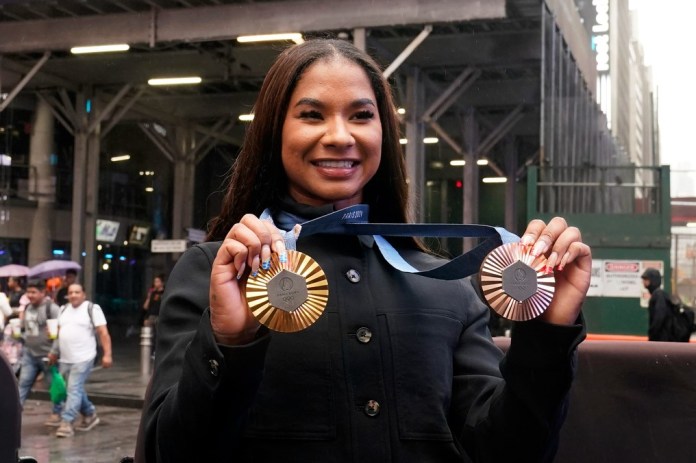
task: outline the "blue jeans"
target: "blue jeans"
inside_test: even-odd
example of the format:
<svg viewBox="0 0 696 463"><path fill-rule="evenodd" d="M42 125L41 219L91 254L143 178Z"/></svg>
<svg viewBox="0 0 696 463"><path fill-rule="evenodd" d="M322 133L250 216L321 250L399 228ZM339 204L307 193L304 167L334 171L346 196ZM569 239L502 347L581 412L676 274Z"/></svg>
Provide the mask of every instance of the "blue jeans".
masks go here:
<svg viewBox="0 0 696 463"><path fill-rule="evenodd" d="M19 390L20 402L23 406L30 391L39 373L43 373L43 377L47 388L50 388L51 378L51 374L48 365L44 362L43 357L33 355L25 348L22 354L20 375L18 385ZM62 404L53 403L53 414L61 414Z"/></svg>
<svg viewBox="0 0 696 463"><path fill-rule="evenodd" d="M94 361L94 358L87 361L78 363L60 363L60 370L66 380L67 386L67 398L61 419L71 423L77 418L78 414L87 416L95 414L95 407L89 400L84 387L86 381L91 373Z"/></svg>

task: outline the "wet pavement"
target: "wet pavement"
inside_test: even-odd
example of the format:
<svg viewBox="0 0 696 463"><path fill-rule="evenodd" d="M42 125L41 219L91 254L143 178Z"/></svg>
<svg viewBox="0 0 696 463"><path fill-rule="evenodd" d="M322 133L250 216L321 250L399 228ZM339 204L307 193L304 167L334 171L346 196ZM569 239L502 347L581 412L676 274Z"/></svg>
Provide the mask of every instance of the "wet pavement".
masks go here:
<svg viewBox="0 0 696 463"><path fill-rule="evenodd" d="M140 339L138 335L125 337L125 328L109 326L113 345L114 366L108 369L98 368L93 371L86 386L87 393L96 407L100 422L95 428L87 432L75 432L75 437L65 438L55 438L56 428L49 428L43 424L51 412L51 403L42 381L37 381L35 388L26 402L22 418L22 446L18 454L35 458L40 463L118 463L124 456L133 456L143 399L149 376L141 373Z"/></svg>

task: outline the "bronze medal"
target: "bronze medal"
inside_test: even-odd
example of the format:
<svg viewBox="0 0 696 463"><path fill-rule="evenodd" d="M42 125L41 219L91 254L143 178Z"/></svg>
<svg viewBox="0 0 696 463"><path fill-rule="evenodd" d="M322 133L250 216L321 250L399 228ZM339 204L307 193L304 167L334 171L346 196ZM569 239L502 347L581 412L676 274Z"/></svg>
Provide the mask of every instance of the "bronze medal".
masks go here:
<svg viewBox="0 0 696 463"><path fill-rule="evenodd" d="M287 254L287 263L281 263L276 253L271 256L271 266L269 270L260 270L256 276L248 276L245 292L249 308L258 321L272 330L282 332L296 332L311 326L322 314L327 304L329 291L327 278L318 263L309 256L298 251L289 250Z"/></svg>
<svg viewBox="0 0 696 463"><path fill-rule="evenodd" d="M536 257L531 255L532 246L528 246L517 243L508 243L495 249L486 256L480 268L479 277L480 287L484 298L488 305L497 313L505 318L516 321L523 321L532 319L542 314L548 307L553 297L555 288L555 279L553 270L547 270L547 259L542 255Z"/></svg>

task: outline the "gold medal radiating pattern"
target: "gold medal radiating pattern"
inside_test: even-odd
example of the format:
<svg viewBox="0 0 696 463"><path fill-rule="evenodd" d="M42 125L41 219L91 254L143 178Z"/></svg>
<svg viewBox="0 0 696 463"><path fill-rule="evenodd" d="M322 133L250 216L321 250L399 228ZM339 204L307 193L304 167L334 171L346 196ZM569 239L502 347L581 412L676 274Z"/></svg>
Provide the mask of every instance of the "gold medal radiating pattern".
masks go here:
<svg viewBox="0 0 696 463"><path fill-rule="evenodd" d="M548 307L553 297L555 289L555 279L553 270L547 270L547 259L542 255L536 257L531 255L532 246L526 246L519 243L509 243L495 249L487 255L481 266L479 274L479 281L482 293L489 306L497 313L505 318L516 321L523 321L532 319L542 314ZM515 279L523 280L525 268L536 277L536 281L517 285L523 289L516 291L506 291L504 279L504 272L517 272L512 276L513 284ZM524 294L524 300L518 300L519 296L520 292Z"/></svg>
<svg viewBox="0 0 696 463"><path fill-rule="evenodd" d="M249 276L245 288L247 302L251 311L258 321L272 330L282 332L296 332L311 326L322 314L327 304L329 291L327 278L317 262L309 256L300 252L291 250L287 251L288 259L284 264L280 262L277 254L272 254L270 270L265 271L260 269L256 277ZM270 302L268 285L275 277L282 278L281 272L292 272L293 281L301 280L306 282L306 300L297 302L297 308L290 310L277 307ZM288 292L286 297L290 297L292 293Z"/></svg>

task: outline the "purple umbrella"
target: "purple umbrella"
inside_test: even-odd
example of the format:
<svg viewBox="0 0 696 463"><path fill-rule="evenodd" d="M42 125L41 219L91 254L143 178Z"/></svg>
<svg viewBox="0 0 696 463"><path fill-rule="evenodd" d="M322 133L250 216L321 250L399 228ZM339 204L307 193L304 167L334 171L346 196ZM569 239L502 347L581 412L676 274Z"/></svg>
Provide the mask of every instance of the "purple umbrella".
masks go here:
<svg viewBox="0 0 696 463"><path fill-rule="evenodd" d="M36 265L30 268L28 274L28 278L40 278L45 279L64 275L68 269L80 270L81 266L77 262L66 260L49 260Z"/></svg>
<svg viewBox="0 0 696 463"><path fill-rule="evenodd" d="M28 275L29 271L29 267L21 265L13 264L8 264L0 267L0 277L23 277Z"/></svg>

